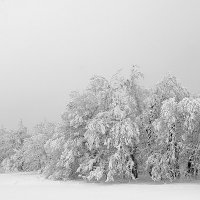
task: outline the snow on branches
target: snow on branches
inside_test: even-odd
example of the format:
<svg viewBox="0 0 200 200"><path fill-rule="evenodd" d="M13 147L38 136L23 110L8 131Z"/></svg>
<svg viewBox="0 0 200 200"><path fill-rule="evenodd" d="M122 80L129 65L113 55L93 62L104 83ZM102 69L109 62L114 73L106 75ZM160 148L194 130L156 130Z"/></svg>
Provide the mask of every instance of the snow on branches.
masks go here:
<svg viewBox="0 0 200 200"><path fill-rule="evenodd" d="M62 121L58 124L51 123L46 121L37 125L30 134L21 122L18 131L9 131L5 129L0 129L0 158L1 168L5 171L38 171L43 174L46 178L64 180L82 178L88 181L104 181L106 182L122 180L133 180L138 178L142 175L148 175L155 181L177 180L181 177L198 177L200 169L200 99L191 95L186 89L181 86L174 76L167 76L152 89L144 89L138 80L144 76L139 72L136 66L132 66L128 71L119 70L110 80L100 76L94 76L85 91L81 93L73 91L70 95L70 99L61 117Z"/></svg>

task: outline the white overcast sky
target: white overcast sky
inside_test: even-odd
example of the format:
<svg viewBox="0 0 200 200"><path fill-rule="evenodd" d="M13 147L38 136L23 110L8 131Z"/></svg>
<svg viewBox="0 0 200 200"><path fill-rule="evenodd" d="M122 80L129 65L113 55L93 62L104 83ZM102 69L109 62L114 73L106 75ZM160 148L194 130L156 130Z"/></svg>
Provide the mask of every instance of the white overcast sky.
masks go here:
<svg viewBox="0 0 200 200"><path fill-rule="evenodd" d="M64 111L69 92L78 89L83 89L92 75L97 74L109 77L119 69L137 64L145 76L145 86L151 86L160 80L168 72L175 75L190 91L200 93L200 0L194 0L72 0L0 0L0 123L9 128L16 128L19 120L23 119L25 125L30 127L44 119L58 121L61 113Z"/></svg>

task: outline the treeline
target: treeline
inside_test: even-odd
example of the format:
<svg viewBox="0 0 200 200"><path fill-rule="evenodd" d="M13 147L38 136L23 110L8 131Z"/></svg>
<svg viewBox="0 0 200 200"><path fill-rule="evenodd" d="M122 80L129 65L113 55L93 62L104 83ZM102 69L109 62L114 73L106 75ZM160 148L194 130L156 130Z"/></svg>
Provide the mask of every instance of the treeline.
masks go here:
<svg viewBox="0 0 200 200"><path fill-rule="evenodd" d="M61 117L62 119L60 123L56 124L45 121L37 125L31 133L24 127L22 123L17 131L9 131L2 128L0 131L0 157L1 169L4 172L19 171L38 171L50 179L63 180L82 178L91 181L95 180L108 182L112 181L137 179L144 175L150 177L155 181L163 181L168 180L172 181L182 178L198 178L200 171L200 98L192 95L178 83L175 77L171 76L166 77L152 89L145 89L139 84L139 80L143 75L138 71L136 67L132 67L129 76L123 76L120 71L109 80L103 77L97 76L92 78L86 90L82 93L76 92L72 92L70 96L70 100L64 112Z"/></svg>

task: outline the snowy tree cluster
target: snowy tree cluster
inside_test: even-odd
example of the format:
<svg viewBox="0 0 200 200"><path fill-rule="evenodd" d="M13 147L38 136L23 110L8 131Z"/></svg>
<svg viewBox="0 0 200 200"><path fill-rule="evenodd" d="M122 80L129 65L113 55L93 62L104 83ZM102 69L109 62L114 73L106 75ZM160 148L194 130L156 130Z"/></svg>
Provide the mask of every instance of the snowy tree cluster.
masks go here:
<svg viewBox="0 0 200 200"><path fill-rule="evenodd" d="M89 85L83 93L73 92L70 95L70 100L64 112L61 117L62 119L60 123L56 124L45 121L37 125L31 133L20 123L18 131L9 131L3 128L0 131L0 155L1 171L5 172L16 171L37 171L43 174L47 178L57 180L64 180L81 178L90 181L102 181L106 182L137 179L141 176L148 176L155 181L163 181L167 180L172 181L182 178L198 178L200 174L200 98L192 95L178 83L175 77L171 76L166 77L152 89L146 89L140 85L139 81L143 76L134 65L128 74L124 74L121 70L109 80L103 77L98 76L94 76L91 80Z"/></svg>

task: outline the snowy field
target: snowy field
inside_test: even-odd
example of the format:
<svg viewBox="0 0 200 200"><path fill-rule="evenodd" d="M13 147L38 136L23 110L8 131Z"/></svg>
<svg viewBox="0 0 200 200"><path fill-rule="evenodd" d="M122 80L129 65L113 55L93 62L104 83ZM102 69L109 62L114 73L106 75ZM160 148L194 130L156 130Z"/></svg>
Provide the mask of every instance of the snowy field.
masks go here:
<svg viewBox="0 0 200 200"><path fill-rule="evenodd" d="M101 199L103 200L110 199L108 200L115 199L130 200L137 199L137 200L144 199L149 199L160 200L164 199L177 200L179 199L184 200L189 200L191 199L196 200L200 200L200 184L198 181L190 183L157 184L155 183L146 183L139 181L137 183L125 184L100 184L80 182L73 181L63 182L47 180L39 175L31 173L16 173L12 174L0 174L0 200L42 200L40 199L48 200L60 200L64 199L67 200L71 199L76 200L86 200L84 199L91 200Z"/></svg>

